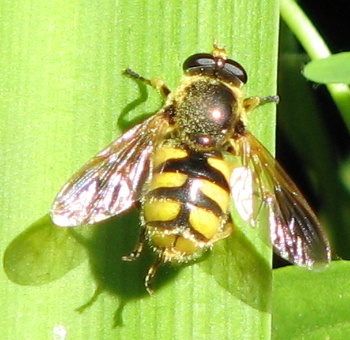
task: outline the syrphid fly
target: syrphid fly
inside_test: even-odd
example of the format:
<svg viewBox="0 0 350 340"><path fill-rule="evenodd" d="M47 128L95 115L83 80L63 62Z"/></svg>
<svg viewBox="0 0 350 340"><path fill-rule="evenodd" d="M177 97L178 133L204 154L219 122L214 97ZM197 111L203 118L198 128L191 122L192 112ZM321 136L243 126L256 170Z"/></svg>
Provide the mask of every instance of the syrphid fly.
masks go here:
<svg viewBox="0 0 350 340"><path fill-rule="evenodd" d="M330 260L330 246L317 218L300 192L268 151L246 128L248 112L260 105L269 102L278 102L278 96L245 98L242 88L247 81L246 71L239 63L227 58L226 50L215 45L213 52L191 55L183 64L184 75L178 86L172 93L162 81L148 80L128 69L126 73L158 89L165 96L165 104L157 113L129 130L94 157L68 181L58 194L51 209L52 220L57 226L70 227L96 223L113 217L133 207L137 201L140 206L140 239L133 252L122 259L134 261L140 254L146 242L157 255L157 260L149 269L145 279L146 290L152 292L151 282L159 266L164 263L183 263L199 257L216 242L231 235L233 227L230 211L231 205L244 220L256 225L261 211L265 210L270 228L271 241L277 254L296 265L310 269L326 266ZM228 155L239 161L233 166L228 160Z"/></svg>

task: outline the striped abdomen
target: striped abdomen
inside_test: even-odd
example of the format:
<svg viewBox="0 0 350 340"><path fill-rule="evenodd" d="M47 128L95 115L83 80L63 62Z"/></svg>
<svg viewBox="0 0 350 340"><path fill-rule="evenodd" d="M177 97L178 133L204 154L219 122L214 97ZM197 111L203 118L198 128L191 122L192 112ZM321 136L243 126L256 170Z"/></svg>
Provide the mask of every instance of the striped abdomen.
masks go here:
<svg viewBox="0 0 350 340"><path fill-rule="evenodd" d="M175 262L185 261L201 255L203 249L210 247L214 241L229 235L226 229L229 222L228 211L230 199L229 179L230 169L221 154L206 153L183 149L176 147L164 146L156 151L154 162L154 175L148 187L147 192L142 204L142 220L146 229L146 235L151 244L157 251L162 252L166 261Z"/></svg>

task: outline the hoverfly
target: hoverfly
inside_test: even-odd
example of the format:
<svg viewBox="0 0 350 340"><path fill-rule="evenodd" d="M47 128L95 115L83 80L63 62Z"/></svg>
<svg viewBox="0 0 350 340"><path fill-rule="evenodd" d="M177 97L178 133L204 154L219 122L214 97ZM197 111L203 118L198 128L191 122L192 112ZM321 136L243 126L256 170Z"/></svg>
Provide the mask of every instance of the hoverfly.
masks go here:
<svg viewBox="0 0 350 340"><path fill-rule="evenodd" d="M271 241L277 254L296 265L310 269L328 264L330 260L330 246L315 215L295 185L264 146L246 129L248 112L260 105L269 102L278 102L278 96L245 98L242 87L247 81L247 75L241 64L227 58L226 50L215 45L212 54L193 54L183 64L184 75L175 91L171 92L163 82L147 80L130 70L125 70L129 75L157 88L165 96L165 105L154 115L129 130L99 153L72 177L57 195L51 210L52 221L58 226L71 227L96 223L115 216L131 208L136 202L140 203L141 231L139 241L134 251L122 259L133 260L139 256L146 242L157 255L157 262L149 269L145 279L145 287L151 293L151 282L159 266L165 263L180 263L193 260L212 247L214 243L229 236L232 232L233 224L229 211L232 203L242 218L254 225L263 207L267 212L270 228ZM233 166L226 160L228 154L239 159L239 166Z"/></svg>

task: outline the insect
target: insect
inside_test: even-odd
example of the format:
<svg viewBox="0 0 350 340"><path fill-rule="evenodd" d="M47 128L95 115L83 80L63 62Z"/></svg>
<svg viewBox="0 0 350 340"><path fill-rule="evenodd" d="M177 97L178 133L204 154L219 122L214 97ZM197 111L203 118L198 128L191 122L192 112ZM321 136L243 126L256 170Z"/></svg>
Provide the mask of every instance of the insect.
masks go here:
<svg viewBox="0 0 350 340"><path fill-rule="evenodd" d="M247 113L259 105L270 102L278 102L278 96L256 97L245 98L242 88L247 81L246 71L239 63L227 58L226 50L215 45L213 52L192 55L183 64L184 75L175 91L171 92L162 81L147 80L130 70L125 70L129 75L157 88L165 96L165 105L154 115L127 131L94 157L67 182L58 194L51 209L52 220L57 226L70 227L96 223L117 215L129 209L139 202L141 229L139 241L132 253L123 257L124 261L138 258L147 242L157 255L156 263L150 267L145 278L145 288L152 293L151 283L159 266L165 263L182 263L198 258L216 242L229 236L233 228L233 222L229 212L231 205L236 209L241 217L253 225L257 224L261 211L267 211L271 240L275 250L281 257L299 266L309 269L326 266L330 260L330 246L315 215L297 188L268 151L247 129ZM234 167L227 159L228 154L239 160Z"/></svg>

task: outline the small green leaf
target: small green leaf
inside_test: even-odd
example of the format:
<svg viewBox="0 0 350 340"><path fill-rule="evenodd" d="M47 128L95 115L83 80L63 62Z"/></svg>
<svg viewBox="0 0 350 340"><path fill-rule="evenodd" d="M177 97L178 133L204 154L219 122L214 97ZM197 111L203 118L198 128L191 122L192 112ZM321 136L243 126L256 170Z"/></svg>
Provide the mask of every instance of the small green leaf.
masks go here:
<svg viewBox="0 0 350 340"><path fill-rule="evenodd" d="M311 272L295 267L286 267L274 271L273 276L273 339L336 339L345 339L349 337L350 333L349 311L350 301L350 261L338 261L332 262L328 269L321 272Z"/></svg>
<svg viewBox="0 0 350 340"><path fill-rule="evenodd" d="M327 58L314 60L305 66L303 73L306 78L315 82L320 83L326 84L333 83L341 83L350 84L350 52L342 52L344 53L335 54Z"/></svg>

